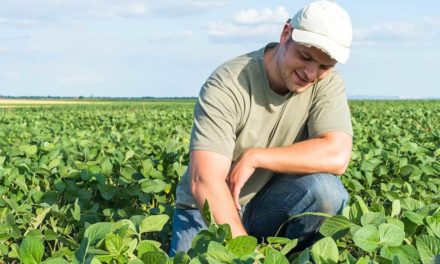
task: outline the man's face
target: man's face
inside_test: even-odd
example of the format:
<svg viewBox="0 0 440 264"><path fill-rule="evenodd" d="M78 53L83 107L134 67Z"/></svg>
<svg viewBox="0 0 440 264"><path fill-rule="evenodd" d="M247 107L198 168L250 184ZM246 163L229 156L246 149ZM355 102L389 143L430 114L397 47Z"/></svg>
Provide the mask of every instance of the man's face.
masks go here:
<svg viewBox="0 0 440 264"><path fill-rule="evenodd" d="M287 38L281 40L279 50L277 56L277 64L282 83L281 85L285 87L285 92L289 91L297 93L301 93L318 81L324 78L332 69L336 65L336 60L332 59L328 54L318 48L305 46L292 40L291 36L292 32L290 28L290 33Z"/></svg>

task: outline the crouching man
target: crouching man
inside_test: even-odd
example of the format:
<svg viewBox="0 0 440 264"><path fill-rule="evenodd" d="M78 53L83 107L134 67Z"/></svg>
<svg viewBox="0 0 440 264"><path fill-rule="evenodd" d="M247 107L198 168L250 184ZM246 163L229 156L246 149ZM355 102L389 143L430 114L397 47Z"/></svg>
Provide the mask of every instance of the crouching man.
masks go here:
<svg viewBox="0 0 440 264"><path fill-rule="evenodd" d="M298 11L283 27L278 43L269 43L264 47L226 62L214 71L202 87L195 109L190 145L190 163L177 188L176 210L173 219L173 231L170 255L174 255L177 251L188 251L194 236L206 226L198 209L203 207L205 199L209 202L212 213L218 224L229 223L234 237L248 234L261 239L275 234L282 224L291 216L306 212L325 212L333 215L341 212L349 196L337 175L343 174L349 163L352 144L352 129L349 109L342 80L335 68L336 63L345 63L349 56L352 38L352 29L349 15L333 1L316 1ZM317 216L305 216L292 220L282 227L280 236L299 239L299 249L309 246L319 239L319 228L324 218Z"/></svg>

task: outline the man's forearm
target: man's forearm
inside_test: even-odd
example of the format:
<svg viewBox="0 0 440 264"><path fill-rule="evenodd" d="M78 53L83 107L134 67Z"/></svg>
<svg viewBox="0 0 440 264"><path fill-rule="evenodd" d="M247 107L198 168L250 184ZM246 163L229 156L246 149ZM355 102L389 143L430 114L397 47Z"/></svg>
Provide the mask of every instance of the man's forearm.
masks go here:
<svg viewBox="0 0 440 264"><path fill-rule="evenodd" d="M342 133L334 134L334 133L327 137L316 138L296 143L289 146L274 148L256 148L250 149L244 153L242 158L250 160L248 162L252 163L255 168L261 168L277 172L287 173L306 174L325 172L340 175L344 173L350 160L352 139L350 135Z"/></svg>
<svg viewBox="0 0 440 264"><path fill-rule="evenodd" d="M191 190L198 204L199 208L203 208L205 200L208 200L211 210L215 220L218 224L222 224L226 223L230 224L233 237L246 234L246 233L233 201L232 196L226 182L231 162L231 161L222 155L206 151L192 151L190 155Z"/></svg>
<svg viewBox="0 0 440 264"><path fill-rule="evenodd" d="M233 201L232 197L228 188L225 182L223 183L218 183L213 186L213 184L206 184L200 183L193 187L193 192L199 206L199 208L203 208L204 203L206 198L210 206L211 211L216 223L221 224L227 223L230 225L233 237L241 235L246 235L246 232L243 226L240 218Z"/></svg>

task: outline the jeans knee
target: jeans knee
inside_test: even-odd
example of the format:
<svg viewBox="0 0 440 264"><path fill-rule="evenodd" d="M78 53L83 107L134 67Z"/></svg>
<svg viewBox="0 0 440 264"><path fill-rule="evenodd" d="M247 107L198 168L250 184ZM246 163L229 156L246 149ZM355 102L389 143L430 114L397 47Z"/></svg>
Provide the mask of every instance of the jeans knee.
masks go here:
<svg viewBox="0 0 440 264"><path fill-rule="evenodd" d="M315 206L315 210L321 212L330 214L335 215L342 212L342 210L348 201L348 194L346 190L338 177L331 174L323 173L307 175L306 177L310 177L307 190L308 194L312 196Z"/></svg>

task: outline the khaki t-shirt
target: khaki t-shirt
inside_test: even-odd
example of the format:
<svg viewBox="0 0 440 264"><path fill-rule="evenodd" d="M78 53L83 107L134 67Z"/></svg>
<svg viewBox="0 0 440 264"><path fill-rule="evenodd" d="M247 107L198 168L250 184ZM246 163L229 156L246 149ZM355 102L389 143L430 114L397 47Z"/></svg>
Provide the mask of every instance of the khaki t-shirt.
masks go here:
<svg viewBox="0 0 440 264"><path fill-rule="evenodd" d="M265 71L263 58L265 49L274 47L277 43L271 43L264 48L236 58L223 64L213 72L201 89L194 113L194 121L190 144L190 150L206 150L224 155L233 161L237 159L245 149L255 147L282 147L303 140L316 137L323 133L331 131L341 131L352 135L352 129L349 108L345 93L343 81L335 70L320 81L300 94L290 92L285 95L280 95L271 90ZM240 204L246 204L269 180L273 172L261 169L257 169L242 189L240 195ZM190 175L186 170L177 188L176 207L198 207L190 189Z"/></svg>

